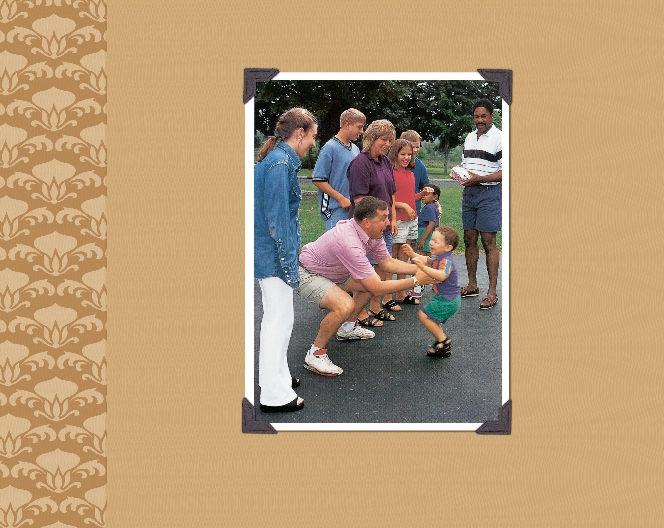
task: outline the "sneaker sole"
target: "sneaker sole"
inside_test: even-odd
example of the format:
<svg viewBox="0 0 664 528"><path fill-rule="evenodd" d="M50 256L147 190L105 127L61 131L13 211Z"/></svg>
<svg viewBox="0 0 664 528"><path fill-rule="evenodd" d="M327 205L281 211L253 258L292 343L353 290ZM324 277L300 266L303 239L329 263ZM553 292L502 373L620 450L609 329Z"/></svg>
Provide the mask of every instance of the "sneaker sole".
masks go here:
<svg viewBox="0 0 664 528"><path fill-rule="evenodd" d="M374 338L376 336L364 337L341 337L337 335L337 340L341 341L360 340L366 340Z"/></svg>
<svg viewBox="0 0 664 528"><path fill-rule="evenodd" d="M343 373L343 370L342 372L334 373L328 373L322 372L311 366L304 362L303 367L315 373L323 376L332 377L337 376Z"/></svg>

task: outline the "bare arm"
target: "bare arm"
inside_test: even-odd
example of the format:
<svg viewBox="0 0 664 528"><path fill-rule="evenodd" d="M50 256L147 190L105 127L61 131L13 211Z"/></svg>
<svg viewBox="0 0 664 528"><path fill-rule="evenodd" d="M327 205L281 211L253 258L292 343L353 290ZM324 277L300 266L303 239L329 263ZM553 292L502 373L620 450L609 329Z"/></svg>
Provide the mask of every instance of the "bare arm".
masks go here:
<svg viewBox="0 0 664 528"><path fill-rule="evenodd" d="M407 244L403 244L400 250L415 263L419 261L426 266L429 262L429 257L415 253L411 246Z"/></svg>
<svg viewBox="0 0 664 528"><path fill-rule="evenodd" d="M423 249L424 247L424 242L430 234L431 234L435 227L435 222L433 221L429 221L426 228L421 237L417 240L416 245L418 249Z"/></svg>
<svg viewBox="0 0 664 528"><path fill-rule="evenodd" d="M407 203L403 202L394 202L395 209L400 209L404 210L408 214L410 219L413 220L417 218L417 214Z"/></svg>
<svg viewBox="0 0 664 528"><path fill-rule="evenodd" d="M481 176L475 173L468 171L470 178L460 183L465 186L472 186L477 185L481 183L492 182L502 182L502 170L501 170L486 176Z"/></svg>
<svg viewBox="0 0 664 528"><path fill-rule="evenodd" d="M452 270L452 262L446 259L446 266L442 269L435 269L424 265L420 262L415 263L419 269L425 273L437 282L441 282L447 279L450 274Z"/></svg>
<svg viewBox="0 0 664 528"><path fill-rule="evenodd" d="M370 292L373 296L382 295L412 288L414 285L414 279L410 277L404 279L381 281L377 274L367 278L356 281L361 285L364 290ZM418 271L415 275L415 277L421 285L430 284L436 281L422 271ZM352 289L350 281L348 287Z"/></svg>
<svg viewBox="0 0 664 528"><path fill-rule="evenodd" d="M347 210L350 206L350 200L340 193L333 188L328 182L324 181L313 181L312 183L320 190L324 193L328 195L338 201L342 208Z"/></svg>

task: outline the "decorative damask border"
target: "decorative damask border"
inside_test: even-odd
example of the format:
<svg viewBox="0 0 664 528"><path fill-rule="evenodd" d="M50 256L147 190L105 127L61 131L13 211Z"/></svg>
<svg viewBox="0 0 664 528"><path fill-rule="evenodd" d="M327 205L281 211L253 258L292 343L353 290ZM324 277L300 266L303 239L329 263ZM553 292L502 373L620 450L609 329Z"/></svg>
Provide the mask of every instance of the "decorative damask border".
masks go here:
<svg viewBox="0 0 664 528"><path fill-rule="evenodd" d="M106 3L102 0L1 0L0 11L0 190L0 526L85 527L106 525L106 183Z"/></svg>

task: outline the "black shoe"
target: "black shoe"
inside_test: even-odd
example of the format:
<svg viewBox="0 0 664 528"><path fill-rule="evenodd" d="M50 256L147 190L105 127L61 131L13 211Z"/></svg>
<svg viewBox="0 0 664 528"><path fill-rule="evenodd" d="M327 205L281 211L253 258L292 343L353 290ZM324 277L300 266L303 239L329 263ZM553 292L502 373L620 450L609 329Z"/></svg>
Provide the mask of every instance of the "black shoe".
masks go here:
<svg viewBox="0 0 664 528"><path fill-rule="evenodd" d="M297 411L301 410L304 406L304 401L298 404L298 396L293 401L281 406L271 406L260 404L260 410L265 413L274 412L290 412Z"/></svg>

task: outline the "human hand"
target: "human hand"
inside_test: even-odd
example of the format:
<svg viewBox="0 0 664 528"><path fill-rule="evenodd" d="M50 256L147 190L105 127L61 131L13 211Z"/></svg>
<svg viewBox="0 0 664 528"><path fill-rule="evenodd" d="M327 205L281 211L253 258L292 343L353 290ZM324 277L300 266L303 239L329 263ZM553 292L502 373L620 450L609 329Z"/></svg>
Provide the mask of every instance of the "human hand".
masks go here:
<svg viewBox="0 0 664 528"><path fill-rule="evenodd" d="M427 256L414 254L410 261L416 264L420 263L423 267L427 267L429 263L429 259Z"/></svg>
<svg viewBox="0 0 664 528"><path fill-rule="evenodd" d="M422 270L418 270L414 276L421 285L423 285L432 284L436 282L433 278L428 275L423 271Z"/></svg>
<svg viewBox="0 0 664 528"><path fill-rule="evenodd" d="M340 205L344 210L348 210L349 209L351 204L350 200L342 196L340 200L338 200Z"/></svg>
<svg viewBox="0 0 664 528"><path fill-rule="evenodd" d="M462 186L466 187L467 186L475 186L484 181L486 181L482 177L475 173L468 171L468 173L470 176L467 180L460 182Z"/></svg>
<svg viewBox="0 0 664 528"><path fill-rule="evenodd" d="M397 235L398 233L398 226L396 218L393 218L392 221L392 235L393 237Z"/></svg>
<svg viewBox="0 0 664 528"><path fill-rule="evenodd" d="M406 205L406 210L409 216L410 220L413 220L417 218L417 214L410 206Z"/></svg>
<svg viewBox="0 0 664 528"><path fill-rule="evenodd" d="M424 248L424 240L417 240L416 245L417 249L423 250Z"/></svg>
<svg viewBox="0 0 664 528"><path fill-rule="evenodd" d="M412 259L412 258L416 257L416 255L411 246L407 244L403 244L400 251L406 256Z"/></svg>

